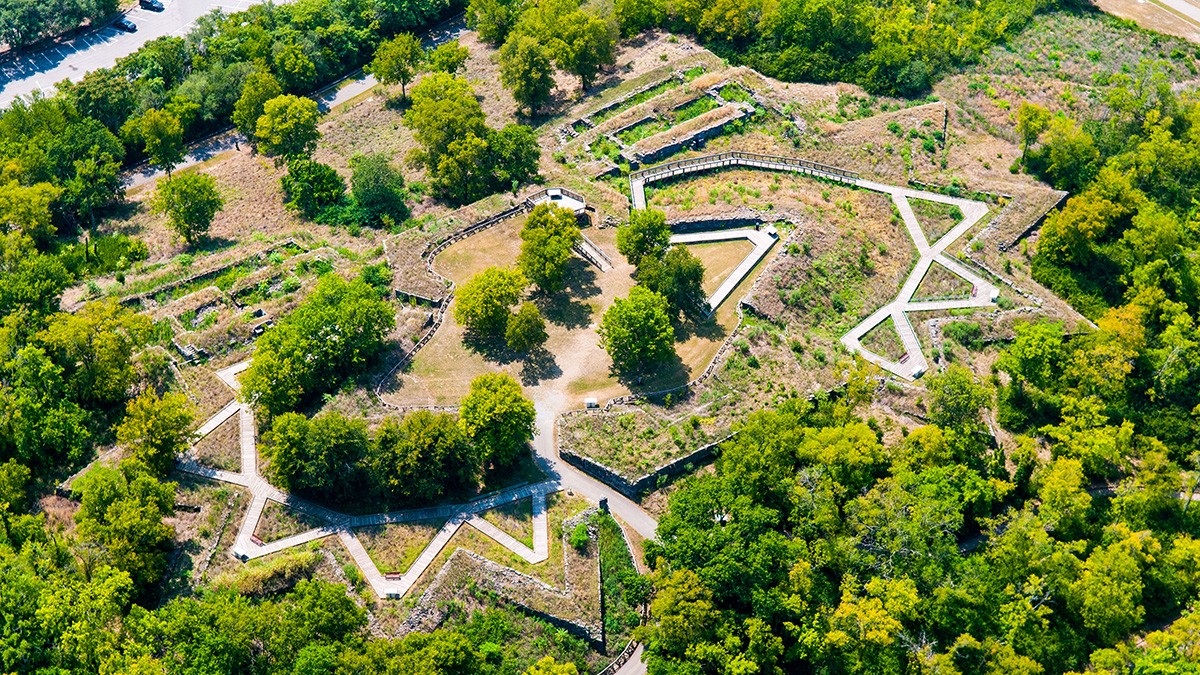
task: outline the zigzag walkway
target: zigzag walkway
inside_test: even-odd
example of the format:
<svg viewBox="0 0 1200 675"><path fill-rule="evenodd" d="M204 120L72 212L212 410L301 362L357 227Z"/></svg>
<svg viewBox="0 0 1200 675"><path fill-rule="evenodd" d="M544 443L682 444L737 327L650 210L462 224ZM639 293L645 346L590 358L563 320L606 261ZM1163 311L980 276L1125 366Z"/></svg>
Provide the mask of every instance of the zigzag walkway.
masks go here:
<svg viewBox="0 0 1200 675"><path fill-rule="evenodd" d="M478 498L467 503L356 516L341 513L293 496L273 486L259 474L254 417L249 406L234 400L202 425L196 435L196 442L238 413L240 428L239 441L242 466L239 472L224 471L201 465L193 456L180 457L179 469L195 475L240 486L251 492L251 503L239 529L230 553L244 561L261 557L336 534L380 598L400 598L408 592L463 524L468 524L530 563L540 563L549 557L548 519L546 513L546 495L560 489L557 480L520 486ZM381 572L354 532L354 528L433 519L447 519L446 524L406 572L396 580ZM284 505L323 524L303 532L265 544L253 534L269 500ZM482 512L523 499L532 499L533 548L529 547L480 517ZM236 376L250 366L247 360L218 372L218 377L236 391L240 389Z"/></svg>
<svg viewBox="0 0 1200 675"><path fill-rule="evenodd" d="M988 215L988 206L982 202L874 182L862 178L855 172L802 159L742 152L726 152L663 164L632 173L630 179L632 209L646 209L645 186L650 183L693 173L739 167L798 173L887 194L895 204L910 237L917 249L919 258L893 300L873 313L842 337L841 341L846 348L905 380L917 378L928 369L928 364L908 316L909 312L930 311L991 306L1000 292L995 286L944 253L947 248ZM912 300L917 289L935 261L973 286L968 299L918 302ZM956 206L964 216L959 223L934 243L929 242L909 203L910 197ZM890 316L905 350L905 355L898 361L892 361L865 348L861 342L864 336ZM744 275L754 267L745 261L737 270ZM731 276L727 283L740 281L740 277Z"/></svg>

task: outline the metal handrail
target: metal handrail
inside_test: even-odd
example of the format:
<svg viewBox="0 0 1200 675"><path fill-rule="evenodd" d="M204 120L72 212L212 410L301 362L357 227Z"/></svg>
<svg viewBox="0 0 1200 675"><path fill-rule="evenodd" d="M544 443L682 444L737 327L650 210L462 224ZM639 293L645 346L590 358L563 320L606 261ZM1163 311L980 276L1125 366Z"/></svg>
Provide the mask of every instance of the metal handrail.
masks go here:
<svg viewBox="0 0 1200 675"><path fill-rule="evenodd" d="M651 181L658 175L692 167L733 160L739 163L743 160L783 164L787 166L816 171L844 178L855 179L860 178L857 172L798 158L736 151L708 155L670 162L634 172L630 176L631 180Z"/></svg>

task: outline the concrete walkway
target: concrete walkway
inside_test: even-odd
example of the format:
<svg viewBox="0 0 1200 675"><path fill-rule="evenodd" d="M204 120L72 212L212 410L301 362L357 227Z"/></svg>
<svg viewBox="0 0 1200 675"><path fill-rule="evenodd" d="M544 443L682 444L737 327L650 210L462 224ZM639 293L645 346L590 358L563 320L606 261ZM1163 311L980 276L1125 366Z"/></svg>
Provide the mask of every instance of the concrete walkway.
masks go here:
<svg viewBox="0 0 1200 675"><path fill-rule="evenodd" d="M839 182L888 195L896 206L910 238L918 251L918 260L893 300L873 313L840 339L849 351L860 354L867 360L904 379L916 379L928 369L928 364L908 316L909 312L932 311L992 306L999 294L998 288L943 252L987 215L989 207L981 202L869 181L852 172L799 159L733 152L702 156L648 168L630 175L632 209L646 208L645 185L687 174L736 167L794 172ZM918 302L911 301L921 282L935 262L973 285L968 299ZM960 209L964 219L934 243L929 242L908 200L913 198L953 205ZM862 337L891 317L906 354L897 362L864 348ZM726 282L735 286L740 279L736 272L748 273L754 265L746 260Z"/></svg>
<svg viewBox="0 0 1200 675"><path fill-rule="evenodd" d="M548 521L546 511L546 495L562 488L554 481L521 486L481 497L466 503L358 516L347 515L296 497L274 487L259 472L255 433L256 423L251 407L235 399L202 425L195 436L197 442L235 414L239 415L241 470L235 473L203 466L192 456L180 457L179 468L195 475L241 486L251 493L251 503L240 526L230 553L244 561L265 556L329 536L338 536L379 598L401 598L412 588L463 524L469 524L531 564L545 561L549 555ZM390 578L379 570L355 534L354 528L433 519L446 519L446 524L427 546L414 564L398 579ZM322 524L318 527L271 542L262 542L253 534L269 502L281 504ZM480 517L481 512L524 499L532 499L533 548L529 547ZM236 392L241 388L236 377L250 366L248 360L219 371L216 376Z"/></svg>
<svg viewBox="0 0 1200 675"><path fill-rule="evenodd" d="M768 253L778 238L775 228L768 226L761 230L753 229L718 230L671 235L670 244L693 244L746 239L755 247L730 274L707 300L710 315L729 297L740 283Z"/></svg>

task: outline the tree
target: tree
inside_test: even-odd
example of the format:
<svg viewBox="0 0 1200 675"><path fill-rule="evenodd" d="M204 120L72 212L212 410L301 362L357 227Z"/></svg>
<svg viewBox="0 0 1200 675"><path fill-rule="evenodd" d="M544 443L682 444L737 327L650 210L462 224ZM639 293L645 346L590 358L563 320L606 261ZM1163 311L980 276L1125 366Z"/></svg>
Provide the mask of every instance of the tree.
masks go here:
<svg viewBox="0 0 1200 675"><path fill-rule="evenodd" d="M1074 121L1062 115L1051 118L1041 138L1042 146L1039 158L1044 158L1046 176L1055 187L1077 193L1094 177L1100 158L1099 151L1096 147L1093 138Z"/></svg>
<svg viewBox="0 0 1200 675"><path fill-rule="evenodd" d="M264 105L262 114L257 121L255 135L263 152L269 155L277 155L286 159L307 158L315 149L320 133L317 128L319 113L316 102L308 98L285 94L268 100Z"/></svg>
<svg viewBox="0 0 1200 675"><path fill-rule="evenodd" d="M467 48L462 46L457 39L443 43L429 53L428 60L430 69L437 72L443 72L453 75L463 66L469 57L470 53Z"/></svg>
<svg viewBox="0 0 1200 675"><path fill-rule="evenodd" d="M253 363L242 379L243 395L269 416L282 414L315 396L336 386L342 379L359 373L382 348L385 335L395 326L395 314L391 305L371 286L359 279L348 281L336 274L328 274L321 277L313 291L300 306L259 339Z"/></svg>
<svg viewBox="0 0 1200 675"><path fill-rule="evenodd" d="M549 101L554 84L550 50L536 39L527 35L512 35L499 52L501 71L501 82L511 91L516 103L528 110L530 115L536 114L539 108Z"/></svg>
<svg viewBox="0 0 1200 675"><path fill-rule="evenodd" d="M668 248L671 234L670 229L666 222L665 213L652 209L643 209L631 212L629 222L618 229L617 236L617 246L620 253L625 256L630 263L637 266L645 256L659 257Z"/></svg>
<svg viewBox="0 0 1200 675"><path fill-rule="evenodd" d="M288 163L288 172L280 179L288 207L297 210L307 218L315 219L327 208L338 205L345 199L346 183L332 167L312 160L302 159L294 159Z"/></svg>
<svg viewBox="0 0 1200 675"><path fill-rule="evenodd" d="M674 313L700 314L706 306L702 285L705 272L703 264L682 245L675 245L661 259L651 256L642 258L636 273L638 283L666 298Z"/></svg>
<svg viewBox="0 0 1200 675"><path fill-rule="evenodd" d="M215 179L211 175L194 172L190 172L163 181L150 203L153 210L167 216L169 226L191 246L195 244L206 235L216 213L222 209L225 203L217 188Z"/></svg>
<svg viewBox="0 0 1200 675"><path fill-rule="evenodd" d="M438 195L455 204L466 204L486 196L491 189L492 177L489 147L487 141L471 133L461 138L452 141L441 156L433 173L433 188Z"/></svg>
<svg viewBox="0 0 1200 675"><path fill-rule="evenodd" d="M505 467L514 465L526 449L534 434L536 413L533 402L524 397L520 386L511 376L501 373L493 373L477 376L471 383L469 392L460 405L460 424L470 440L478 449L484 461L490 461L497 466Z"/></svg>
<svg viewBox="0 0 1200 675"><path fill-rule="evenodd" d="M1038 497L1041 501L1039 515L1052 530L1057 532L1060 539L1069 540L1083 535L1092 501L1086 489L1087 483L1080 460L1063 457L1059 457L1042 469L1034 476Z"/></svg>
<svg viewBox="0 0 1200 675"><path fill-rule="evenodd" d="M426 502L437 498L448 492L474 488L481 469L479 450L470 442L453 415L418 410L399 419L387 417L375 433L371 446L369 462L374 479L391 499L401 502Z"/></svg>
<svg viewBox="0 0 1200 675"><path fill-rule="evenodd" d="M191 439L190 430L194 422L193 408L187 397L180 393L170 392L159 397L152 391L148 390L128 403L125 418L116 430L118 443L126 448L134 459L144 464L157 476L165 476L173 466L177 456L188 449Z"/></svg>
<svg viewBox="0 0 1200 675"><path fill-rule="evenodd" d="M99 466L88 471L77 483L77 490L81 494L80 507L75 515L79 536L84 540L100 545L116 568L127 573L139 589L146 591L159 580L166 567L166 553L170 550L174 529L162 522L163 518L173 512L175 487L173 483L162 483L135 465L124 464L119 468Z"/></svg>
<svg viewBox="0 0 1200 675"><path fill-rule="evenodd" d="M420 161L432 172L437 170L439 162L453 142L471 135L481 139L486 135L485 114L471 87L465 79L444 73L435 72L426 76L415 86L410 109L404 113L404 121L412 130L422 149L414 154L414 158Z"/></svg>
<svg viewBox="0 0 1200 675"><path fill-rule="evenodd" d="M410 33L402 33L393 38L380 44L371 63L365 69L385 85L401 84L402 89L402 98L406 97L406 85L412 81L425 54L419 39Z"/></svg>
<svg viewBox="0 0 1200 675"><path fill-rule="evenodd" d="M526 302L512 315L508 319L505 334L505 339L509 348L517 352L528 352L544 344L548 337L545 328L545 322L536 305Z"/></svg>
<svg viewBox="0 0 1200 675"><path fill-rule="evenodd" d="M563 289L567 264L573 256L573 247L579 243L581 236L573 211L551 204L543 203L535 207L528 217L521 232L522 245L518 263L523 274L544 291L553 292Z"/></svg>
<svg viewBox="0 0 1200 675"><path fill-rule="evenodd" d="M984 386L976 382L973 373L963 366L955 365L947 369L944 373L930 377L926 385L930 392L929 413L930 422L944 428L962 432L970 432L982 426L981 411L990 403L990 396Z"/></svg>
<svg viewBox="0 0 1200 675"><path fill-rule="evenodd" d="M1034 144L1045 129L1050 119L1050 112L1042 106L1025 101L1018 108L1016 130L1022 141L1022 162L1030 146Z"/></svg>
<svg viewBox="0 0 1200 675"><path fill-rule="evenodd" d="M379 153L351 157L351 189L356 204L364 213L371 224L387 223L393 225L398 225L408 219L410 212L406 201L408 197L403 175L391 166L387 156Z"/></svg>
<svg viewBox="0 0 1200 675"><path fill-rule="evenodd" d="M468 27L477 32L482 40L494 46L498 46L504 43L520 15L524 3L520 0L469 0L466 10L466 15Z"/></svg>
<svg viewBox="0 0 1200 675"><path fill-rule="evenodd" d="M267 102L281 95L283 91L277 79L269 71L257 70L248 75L242 88L240 96L234 107L232 121L239 131L252 141L257 137L257 127L258 121L262 116Z"/></svg>
<svg viewBox="0 0 1200 675"><path fill-rule="evenodd" d="M461 287L456 294L454 314L455 321L468 330L486 337L499 337L507 328L511 308L520 298L529 281L518 271L493 266L477 274Z"/></svg>
<svg viewBox="0 0 1200 675"><path fill-rule="evenodd" d="M173 168L184 160L186 149L183 140L184 131L179 119L170 113L162 110L149 110L139 118L130 121L136 126L132 134L144 144L145 151L151 162L166 171L170 175Z"/></svg>
<svg viewBox="0 0 1200 675"><path fill-rule="evenodd" d="M647 29L662 23L666 13L665 2L661 0L614 0L614 14L623 36L631 37Z"/></svg>
<svg viewBox="0 0 1200 675"><path fill-rule="evenodd" d="M147 316L136 313L112 300L88 303L80 312L55 314L33 340L61 368L71 400L86 404L113 405L124 401L137 376L131 357L149 338L151 323Z"/></svg>
<svg viewBox="0 0 1200 675"><path fill-rule="evenodd" d="M578 671L576 665L571 662L560 664L551 656L545 656L535 664L525 671L525 675L577 675Z"/></svg>
<svg viewBox="0 0 1200 675"><path fill-rule="evenodd" d="M303 46L289 39L285 39L276 43L273 52L273 71L279 75L282 84L287 91L298 94L302 94L312 89L316 80L317 72L316 66L305 50Z"/></svg>
<svg viewBox="0 0 1200 675"><path fill-rule="evenodd" d="M611 64L614 60L614 40L605 21L581 10L572 13L562 19L562 33L557 36L557 52L556 59L560 68L579 77L583 91L589 89L596 75L603 66Z"/></svg>
<svg viewBox="0 0 1200 675"><path fill-rule="evenodd" d="M298 494L313 497L347 496L354 493L351 466L367 455L369 440L365 422L360 419L349 419L337 413L328 413L309 419L298 413L284 413L275 418L265 439L264 454L270 460L269 471L272 478L285 488Z"/></svg>
<svg viewBox="0 0 1200 675"><path fill-rule="evenodd" d="M52 219L51 206L63 192L46 181L29 186L24 186L15 181L11 181L0 186L0 230L7 232L18 231L23 233L43 247L47 247L52 241L57 230Z"/></svg>
<svg viewBox="0 0 1200 675"><path fill-rule="evenodd" d="M599 330L601 341L612 359L616 370L628 374L642 374L674 357L674 331L669 318L667 300L660 295L640 286L634 286L626 299L618 298L603 316Z"/></svg>
<svg viewBox="0 0 1200 675"><path fill-rule="evenodd" d="M497 131L493 131L488 134L488 160L492 174L492 185L495 190L511 189L515 194L519 185L531 182L538 176L541 147L532 128L517 124L509 124Z"/></svg>

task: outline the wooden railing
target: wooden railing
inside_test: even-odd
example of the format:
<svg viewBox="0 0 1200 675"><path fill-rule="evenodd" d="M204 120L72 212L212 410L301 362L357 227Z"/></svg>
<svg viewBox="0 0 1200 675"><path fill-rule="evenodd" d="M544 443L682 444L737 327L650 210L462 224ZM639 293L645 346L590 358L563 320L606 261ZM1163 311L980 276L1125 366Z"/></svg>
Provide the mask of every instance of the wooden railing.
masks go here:
<svg viewBox="0 0 1200 675"><path fill-rule="evenodd" d="M598 675L613 675L630 660L638 645L636 641L631 640L613 662L612 662L598 673Z"/></svg>
<svg viewBox="0 0 1200 675"><path fill-rule="evenodd" d="M701 170L725 163L752 165L759 164L776 164L788 169L823 175L847 182L856 180L860 177L857 172L798 158L734 151L669 162L631 173L629 178L647 183L672 174Z"/></svg>

